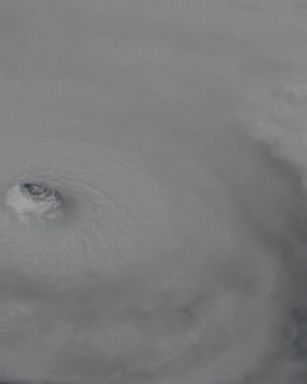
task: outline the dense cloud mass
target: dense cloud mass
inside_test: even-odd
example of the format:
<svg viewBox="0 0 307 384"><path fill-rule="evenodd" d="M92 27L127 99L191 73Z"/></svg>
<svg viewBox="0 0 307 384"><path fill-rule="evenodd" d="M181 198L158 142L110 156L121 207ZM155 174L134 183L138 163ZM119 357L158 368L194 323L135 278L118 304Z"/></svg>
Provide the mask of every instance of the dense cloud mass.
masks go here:
<svg viewBox="0 0 307 384"><path fill-rule="evenodd" d="M307 6L300 0L159 0L155 1L91 0L3 0L0 5L0 379L4 383L141 384L303 384L307 381L306 362L307 351L306 250L306 113L307 95L306 62Z"/></svg>

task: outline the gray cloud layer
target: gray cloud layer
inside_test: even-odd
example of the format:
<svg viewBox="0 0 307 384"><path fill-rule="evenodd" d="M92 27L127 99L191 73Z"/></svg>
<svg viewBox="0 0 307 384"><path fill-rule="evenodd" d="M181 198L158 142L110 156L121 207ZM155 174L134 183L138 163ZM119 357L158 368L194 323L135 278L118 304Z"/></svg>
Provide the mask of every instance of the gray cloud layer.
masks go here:
<svg viewBox="0 0 307 384"><path fill-rule="evenodd" d="M92 1L10 0L0 3L0 194L0 376L9 382L113 384L275 384L304 383L306 350L305 248L305 108L306 104L305 67L306 6L300 1L179 0L169 1ZM7 208L5 197L13 184L28 178L49 182L69 198L69 218L55 225L44 223L27 225Z"/></svg>

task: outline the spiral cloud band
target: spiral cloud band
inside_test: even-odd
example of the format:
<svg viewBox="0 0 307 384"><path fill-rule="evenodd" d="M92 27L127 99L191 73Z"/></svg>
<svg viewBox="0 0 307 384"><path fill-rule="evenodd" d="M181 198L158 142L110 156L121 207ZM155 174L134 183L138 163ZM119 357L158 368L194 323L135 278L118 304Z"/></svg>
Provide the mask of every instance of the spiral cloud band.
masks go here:
<svg viewBox="0 0 307 384"><path fill-rule="evenodd" d="M306 27L303 3L279 0L254 1L124 1L68 0L64 2L33 0L4 0L0 5L0 383L43 384L306 384L307 328L306 275L306 96L304 83L305 59L302 49Z"/></svg>

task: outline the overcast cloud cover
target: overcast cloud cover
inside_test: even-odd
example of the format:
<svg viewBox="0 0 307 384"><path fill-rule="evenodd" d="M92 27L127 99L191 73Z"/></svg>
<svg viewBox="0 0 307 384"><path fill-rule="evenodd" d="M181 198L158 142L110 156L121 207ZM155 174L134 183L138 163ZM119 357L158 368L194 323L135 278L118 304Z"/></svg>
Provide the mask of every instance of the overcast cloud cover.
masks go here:
<svg viewBox="0 0 307 384"><path fill-rule="evenodd" d="M307 4L304 0L0 0L0 378L6 383L137 384L306 384L307 314L306 286L307 268L306 256L307 84ZM48 182L60 191L68 202L64 216L54 222L25 222L7 206L7 195L14 184L28 179Z"/></svg>

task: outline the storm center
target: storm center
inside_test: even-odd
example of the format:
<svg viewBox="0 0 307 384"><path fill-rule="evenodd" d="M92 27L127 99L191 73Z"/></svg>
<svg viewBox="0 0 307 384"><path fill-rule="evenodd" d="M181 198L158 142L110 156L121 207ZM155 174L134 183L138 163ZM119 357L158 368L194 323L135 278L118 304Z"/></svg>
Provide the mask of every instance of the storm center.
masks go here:
<svg viewBox="0 0 307 384"><path fill-rule="evenodd" d="M6 204L16 212L22 220L27 218L46 219L56 219L62 216L63 198L59 191L45 183L39 182L26 181L13 186L7 193L6 198Z"/></svg>

